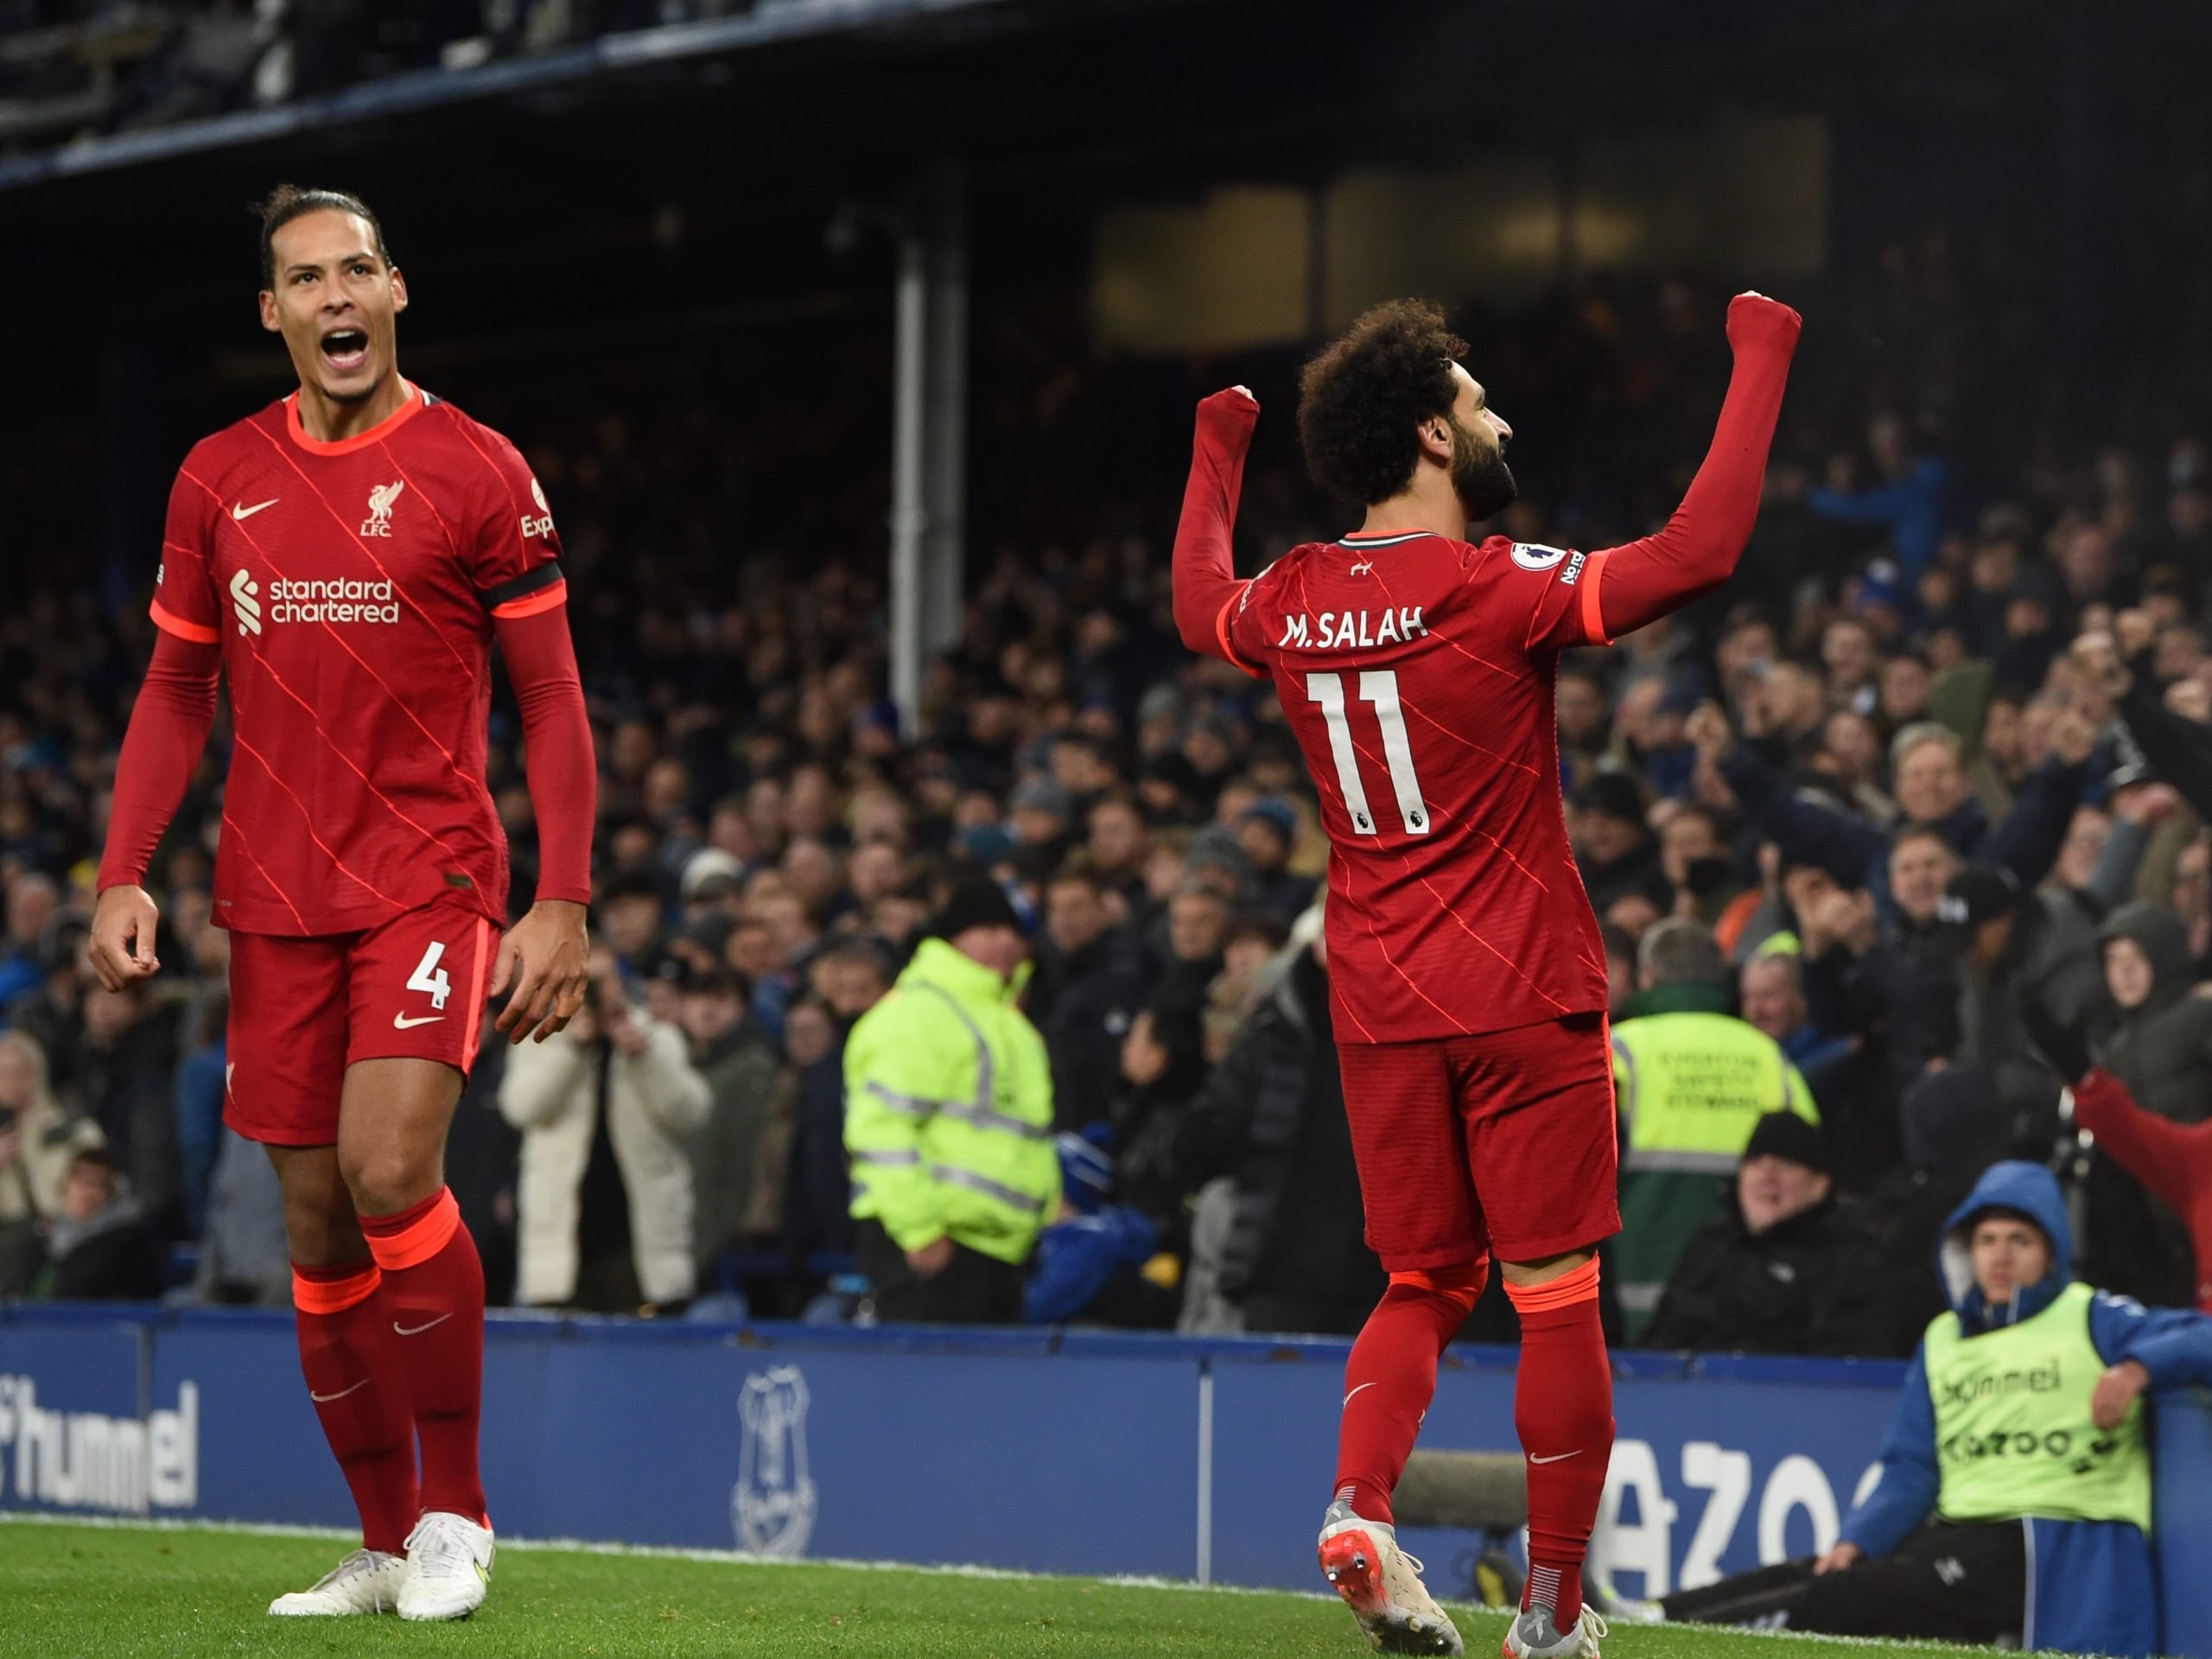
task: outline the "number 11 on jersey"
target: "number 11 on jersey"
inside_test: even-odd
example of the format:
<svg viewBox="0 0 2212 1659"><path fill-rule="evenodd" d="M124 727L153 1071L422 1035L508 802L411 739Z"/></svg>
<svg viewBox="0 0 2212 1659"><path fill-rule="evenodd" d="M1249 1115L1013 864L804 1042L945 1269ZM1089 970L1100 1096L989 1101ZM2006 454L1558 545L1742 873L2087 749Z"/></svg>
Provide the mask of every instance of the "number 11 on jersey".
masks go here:
<svg viewBox="0 0 2212 1659"><path fill-rule="evenodd" d="M1358 674L1358 699L1373 706L1382 734L1383 753L1401 819L1407 834L1420 836L1429 834L1430 818L1424 804L1410 747L1395 671L1366 671ZM1313 672L1306 677L1307 700L1321 708L1344 799L1355 831L1364 836L1378 834L1358 767L1358 755L1351 733L1342 675L1333 672Z"/></svg>

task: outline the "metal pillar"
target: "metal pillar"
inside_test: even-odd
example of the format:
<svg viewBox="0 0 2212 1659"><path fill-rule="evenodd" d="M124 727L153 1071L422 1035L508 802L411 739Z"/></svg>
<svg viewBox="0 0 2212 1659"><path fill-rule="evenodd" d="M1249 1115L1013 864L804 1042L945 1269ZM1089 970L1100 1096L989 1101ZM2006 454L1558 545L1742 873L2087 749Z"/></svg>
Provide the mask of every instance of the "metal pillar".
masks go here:
<svg viewBox="0 0 2212 1659"><path fill-rule="evenodd" d="M895 306L893 475L891 520L891 695L899 709L902 735L910 740L919 732L923 678L929 660L958 639L963 573L969 284L962 181L956 168L944 163L928 169L912 195L899 238Z"/></svg>

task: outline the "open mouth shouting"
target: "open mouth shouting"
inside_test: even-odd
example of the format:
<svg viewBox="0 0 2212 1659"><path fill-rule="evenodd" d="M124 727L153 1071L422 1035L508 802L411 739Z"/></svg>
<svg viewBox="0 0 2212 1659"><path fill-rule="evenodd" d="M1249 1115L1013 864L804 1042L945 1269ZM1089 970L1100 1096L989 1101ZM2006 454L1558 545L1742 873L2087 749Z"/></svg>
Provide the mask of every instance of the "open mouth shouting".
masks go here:
<svg viewBox="0 0 2212 1659"><path fill-rule="evenodd" d="M334 329L322 335L320 344L321 352L327 365L340 374L354 373L365 366L369 358L369 338L365 329L347 325Z"/></svg>

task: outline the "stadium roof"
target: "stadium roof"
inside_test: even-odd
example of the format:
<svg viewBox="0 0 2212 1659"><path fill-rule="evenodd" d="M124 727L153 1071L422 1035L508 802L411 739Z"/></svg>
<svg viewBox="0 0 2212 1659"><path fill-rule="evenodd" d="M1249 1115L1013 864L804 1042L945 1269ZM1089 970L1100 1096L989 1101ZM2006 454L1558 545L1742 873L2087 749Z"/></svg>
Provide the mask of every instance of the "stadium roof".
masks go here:
<svg viewBox="0 0 2212 1659"><path fill-rule="evenodd" d="M428 109L547 89L621 72L836 35L909 28L955 14L1012 10L1010 0L771 0L749 14L607 35L561 49L457 68L435 67L365 80L340 91L266 107L95 138L0 162L0 189L270 140L346 123L406 115Z"/></svg>

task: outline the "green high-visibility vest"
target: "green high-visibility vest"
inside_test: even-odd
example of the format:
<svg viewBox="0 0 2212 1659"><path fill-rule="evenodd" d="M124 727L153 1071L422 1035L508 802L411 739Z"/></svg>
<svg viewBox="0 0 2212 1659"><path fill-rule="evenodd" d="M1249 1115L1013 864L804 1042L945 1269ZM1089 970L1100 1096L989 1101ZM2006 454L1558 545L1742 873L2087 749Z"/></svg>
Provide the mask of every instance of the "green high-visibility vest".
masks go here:
<svg viewBox="0 0 2212 1659"><path fill-rule="evenodd" d="M2091 1338L2088 1316L2094 1293L2085 1285L2069 1285L2046 1310L2022 1324L1966 1338L1954 1313L1939 1316L1925 1333L1924 1363L1934 1409L1941 1481L1937 1513L1946 1522L1968 1522L2032 1516L2066 1521L2129 1522L2149 1535L2152 1522L2152 1471L2139 1400L2117 1429L2096 1429L2089 1414L2092 1393L2107 1367Z"/></svg>
<svg viewBox="0 0 2212 1659"><path fill-rule="evenodd" d="M1733 1173L1758 1118L1777 1110L1792 1110L1817 1124L1820 1116L1802 1074L1774 1040L1740 1019L1718 1013L1684 1011L1653 1014L1625 1020L1612 1029L1617 1094L1627 1132L1623 1163L1630 1169L1681 1170L1721 1175Z"/></svg>
<svg viewBox="0 0 2212 1659"><path fill-rule="evenodd" d="M1614 1078L1623 1129L1621 1206L1622 1229L1611 1266L1630 1337L1642 1332L1691 1236L1716 1216L1721 1191L1732 1178L1759 1117L1785 1109L1817 1123L1820 1116L1804 1078L1777 1043L1745 1021L1720 1013L1680 1009L1635 1016L1613 1027Z"/></svg>
<svg viewBox="0 0 2212 1659"><path fill-rule="evenodd" d="M852 1216L876 1219L901 1249L916 1249L942 1236L997 1259L1017 1264L1026 1260L1060 1192L1049 1064L1042 1037L1016 1004L1026 973L1009 982L940 939L925 940L890 993L856 1022L844 1052L845 1144L852 1166Z"/></svg>

